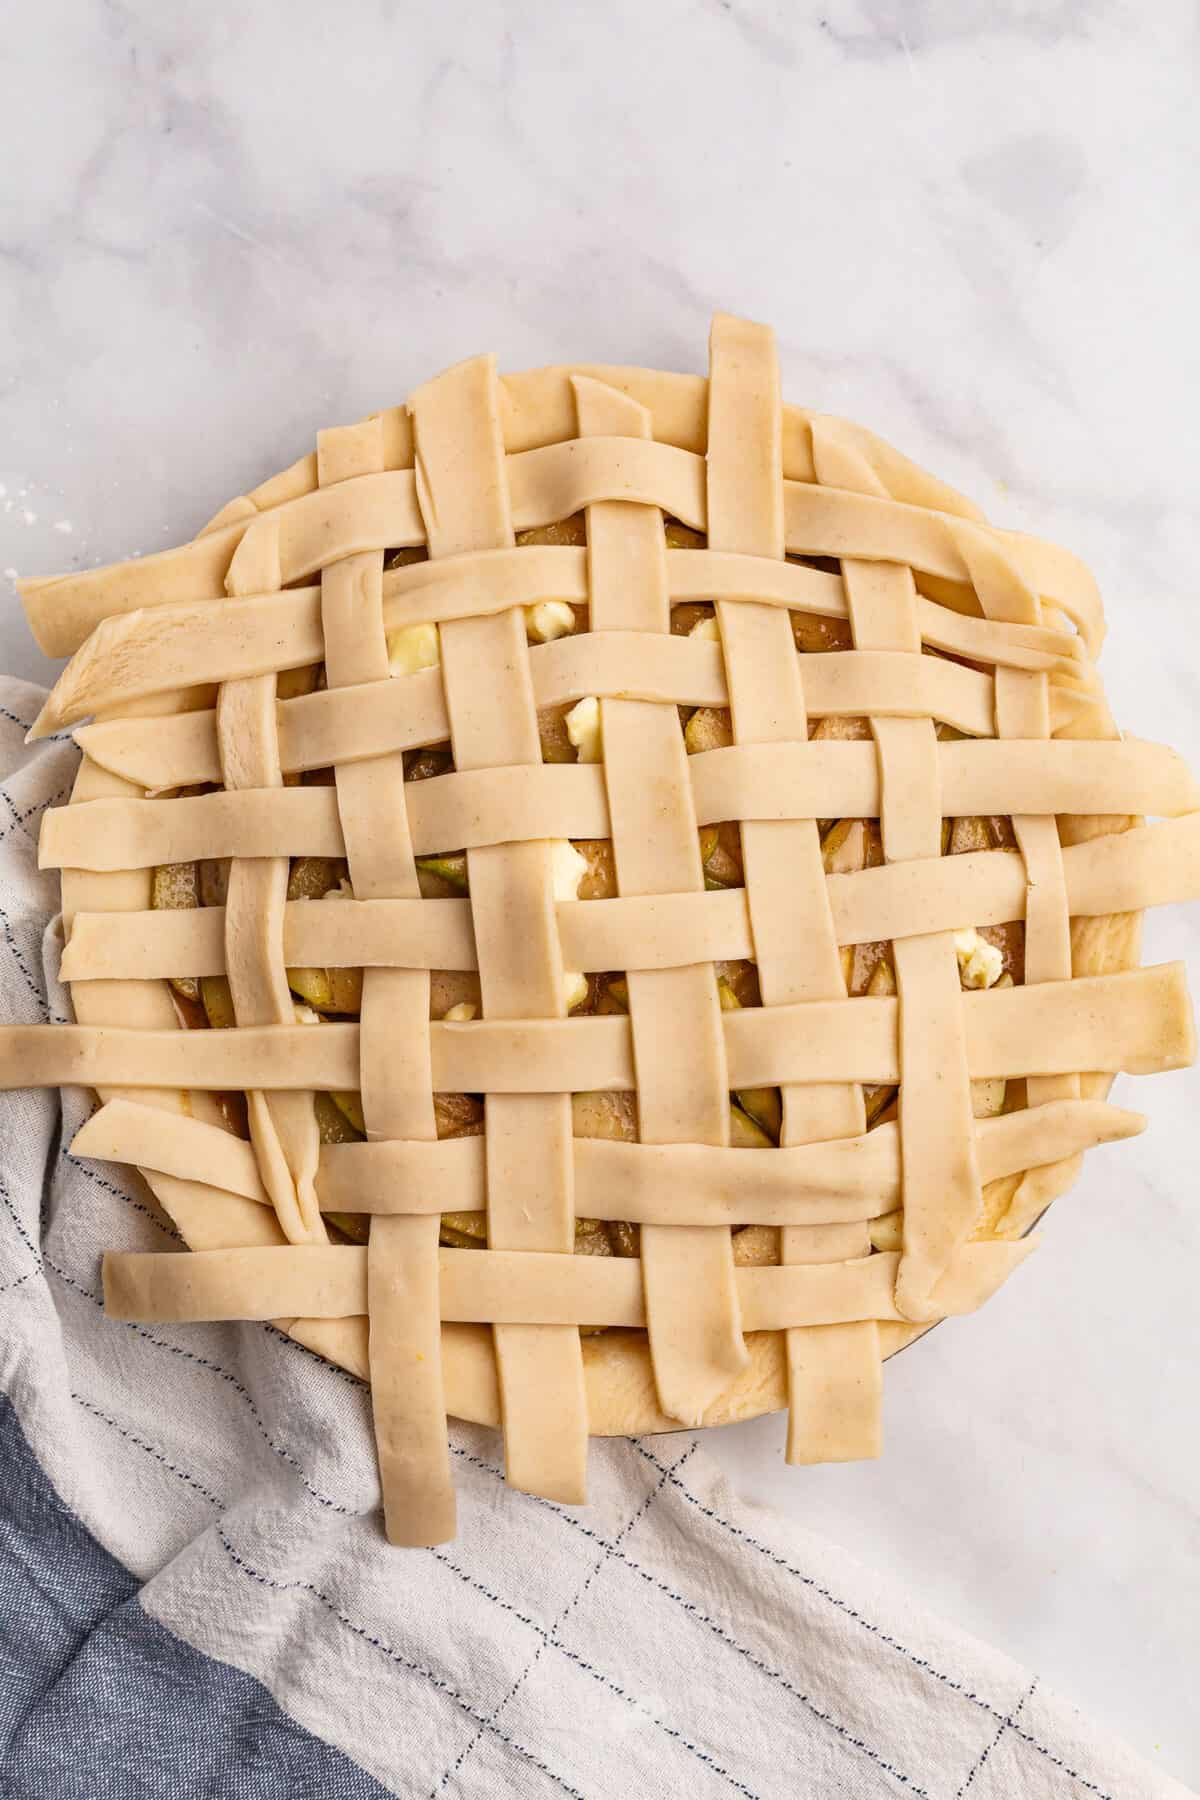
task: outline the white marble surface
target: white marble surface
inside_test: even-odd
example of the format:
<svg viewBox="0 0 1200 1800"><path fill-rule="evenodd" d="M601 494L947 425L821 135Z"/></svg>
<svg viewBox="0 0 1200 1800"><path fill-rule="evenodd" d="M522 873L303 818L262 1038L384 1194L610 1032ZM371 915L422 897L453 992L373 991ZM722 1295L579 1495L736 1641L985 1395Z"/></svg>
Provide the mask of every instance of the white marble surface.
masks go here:
<svg viewBox="0 0 1200 1800"><path fill-rule="evenodd" d="M224 500L310 446L314 429L392 401L436 367L490 345L508 368L574 356L702 369L708 311L716 304L777 323L790 398L863 419L979 499L997 519L1067 542L1095 566L1110 609L1107 679L1123 724L1200 757L1200 649L1194 624L1196 433L1195 15L1183 0L829 0L823 9L745 0L533 4L446 0L435 9L368 3L173 6L46 0L5 23L0 362L0 568L42 573L151 550L189 535ZM944 1327L888 1370L887 1456L877 1465L788 1472L777 1418L717 1435L712 1447L742 1492L777 1503L909 1578L921 1597L1028 1662L1174 1774L1200 1780L1196 1660L1197 1074L1120 1085L1152 1118L1146 1138L1096 1154L1026 1271L978 1318ZM12 597L0 602L0 667L45 679ZM1149 924L1148 954L1200 958L1195 914Z"/></svg>

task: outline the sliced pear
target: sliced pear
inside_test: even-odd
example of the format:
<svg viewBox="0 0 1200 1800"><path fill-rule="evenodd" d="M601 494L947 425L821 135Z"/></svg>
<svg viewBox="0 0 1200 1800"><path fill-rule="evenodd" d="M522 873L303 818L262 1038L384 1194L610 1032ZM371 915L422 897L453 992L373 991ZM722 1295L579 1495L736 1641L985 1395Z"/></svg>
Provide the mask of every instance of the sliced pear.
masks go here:
<svg viewBox="0 0 1200 1800"><path fill-rule="evenodd" d="M704 548L706 541L705 535L673 518L664 520L664 531L667 547L677 549L689 549Z"/></svg>
<svg viewBox="0 0 1200 1800"><path fill-rule="evenodd" d="M719 960L714 966L719 984L723 981L733 994L741 1007L760 1006L762 1002L758 979L757 965L747 959Z"/></svg>
<svg viewBox="0 0 1200 1800"><path fill-rule="evenodd" d="M329 969L299 967L286 970L289 986L294 994L316 1010L327 1011L332 1009L332 986Z"/></svg>
<svg viewBox="0 0 1200 1800"><path fill-rule="evenodd" d="M774 1266L780 1263L780 1233L778 1228L758 1225L749 1225L733 1233L733 1259L736 1266Z"/></svg>
<svg viewBox="0 0 1200 1800"><path fill-rule="evenodd" d="M481 1241L486 1241L487 1233L487 1216L485 1211L446 1212L441 1215L442 1230L451 1229L465 1236Z"/></svg>
<svg viewBox="0 0 1200 1800"><path fill-rule="evenodd" d="M332 1000L331 1011L337 1014L349 1014L356 1015L361 1011L363 970L357 968L335 968L328 971L332 989Z"/></svg>
<svg viewBox="0 0 1200 1800"><path fill-rule="evenodd" d="M483 1103L473 1096L435 1093L433 1097L435 1120L438 1138L443 1139L481 1134L483 1127ZM339 1091L331 1094L330 1098L361 1137L367 1135L360 1093L356 1091Z"/></svg>
<svg viewBox="0 0 1200 1800"><path fill-rule="evenodd" d="M225 976L201 977L200 984L200 997L209 1025L216 1029L227 1029L236 1027L236 1019L230 986Z"/></svg>
<svg viewBox="0 0 1200 1800"><path fill-rule="evenodd" d="M578 1137L599 1138L615 1141L634 1142L637 1138L637 1119L636 1100L632 1093L598 1091L572 1094L572 1112L573 1134Z"/></svg>
<svg viewBox="0 0 1200 1800"><path fill-rule="evenodd" d="M574 1254L606 1256L614 1255L608 1233L602 1221L579 1217L575 1222Z"/></svg>
<svg viewBox="0 0 1200 1800"><path fill-rule="evenodd" d="M634 1258L640 1256L640 1239L638 1226L626 1221L609 1221L607 1227L608 1233L614 1256Z"/></svg>
<svg viewBox="0 0 1200 1800"><path fill-rule="evenodd" d="M890 996L897 992L897 985L888 944L878 944L876 945L856 947L873 949L879 951L864 992L873 997Z"/></svg>
<svg viewBox="0 0 1200 1800"><path fill-rule="evenodd" d="M483 1102L475 1096L459 1094L435 1093L433 1097L437 1137L441 1139L479 1135L483 1132L484 1110Z"/></svg>
<svg viewBox="0 0 1200 1800"><path fill-rule="evenodd" d="M323 683L324 665L319 663L280 672L277 678L276 697L281 701L312 693Z"/></svg>
<svg viewBox="0 0 1200 1800"><path fill-rule="evenodd" d="M810 730L810 740L862 741L872 737L867 719L857 716L837 716L830 715L819 718Z"/></svg>
<svg viewBox="0 0 1200 1800"><path fill-rule="evenodd" d="M866 860L866 822L861 819L846 818L836 821L821 839L822 860L826 874L855 872L864 868Z"/></svg>
<svg viewBox="0 0 1200 1800"><path fill-rule="evenodd" d="M356 1091L331 1092L329 1098L361 1138L366 1136L365 1118L363 1114L360 1093Z"/></svg>
<svg viewBox="0 0 1200 1800"><path fill-rule="evenodd" d="M153 871L151 885L151 907L156 910L185 910L198 908L200 904L199 879L199 867L195 861L157 866ZM180 976L171 978L170 984L183 999L196 1003L200 1000L199 980L194 977Z"/></svg>
<svg viewBox="0 0 1200 1800"><path fill-rule="evenodd" d="M472 971L437 971L430 973L430 1019L444 1019L447 1013L457 1006L474 1006L477 1017L481 1007L481 989L478 975Z"/></svg>
<svg viewBox="0 0 1200 1800"><path fill-rule="evenodd" d="M362 973L360 969L337 969L293 967L287 970L288 985L298 997L319 1012L357 1013L361 1006ZM347 876L347 866L344 859L306 857L295 858L290 871L287 894L289 901L318 900L340 889Z"/></svg>
<svg viewBox="0 0 1200 1800"><path fill-rule="evenodd" d="M860 741L871 736L869 724L865 718L850 717L822 716L811 726L809 736L811 741ZM840 822L834 819L818 820L818 828L823 837ZM849 644L829 647L847 648Z"/></svg>
<svg viewBox="0 0 1200 1800"><path fill-rule="evenodd" d="M586 527L583 513L576 513L563 520L518 532L515 540L518 545L580 546L586 543Z"/></svg>
<svg viewBox="0 0 1200 1800"><path fill-rule="evenodd" d="M579 879L577 894L579 899L586 900L616 897L617 892L616 871L611 841L606 839L570 840L574 849L583 857L587 867Z"/></svg>
<svg viewBox="0 0 1200 1800"><path fill-rule="evenodd" d="M347 876L348 866L344 859L303 856L294 859L291 866L287 890L287 900L321 899L326 893L338 888L342 880Z"/></svg>
<svg viewBox="0 0 1200 1800"><path fill-rule="evenodd" d="M404 567L427 560L428 552L424 546L389 549L385 554L384 570L388 571Z"/></svg>
<svg viewBox="0 0 1200 1800"><path fill-rule="evenodd" d="M598 1014L627 1014L629 1010L629 997L628 982L626 976L613 976L605 979L595 1009Z"/></svg>
<svg viewBox="0 0 1200 1800"><path fill-rule="evenodd" d="M865 1122L868 1130L884 1121L884 1116L897 1100L898 1090L895 1086L867 1085L864 1089Z"/></svg>
<svg viewBox="0 0 1200 1800"><path fill-rule="evenodd" d="M797 649L806 654L850 649L852 642L848 621L798 613L793 611L790 615L793 637Z"/></svg>
<svg viewBox="0 0 1200 1800"><path fill-rule="evenodd" d="M853 716L830 715L820 718L810 730L810 739L820 741L871 741L872 734L869 722L865 717Z"/></svg>
<svg viewBox="0 0 1200 1800"><path fill-rule="evenodd" d="M323 1215L327 1224L332 1226L352 1243L364 1244L368 1241L370 1229L370 1215L331 1212Z"/></svg>
<svg viewBox="0 0 1200 1800"><path fill-rule="evenodd" d="M737 1103L730 1105L730 1138L731 1148L762 1148L775 1147L772 1140L767 1134Z"/></svg>
<svg viewBox="0 0 1200 1800"><path fill-rule="evenodd" d="M483 1249L486 1245L486 1239L469 1233L463 1232L452 1226L443 1223L439 1232L440 1241L447 1246L472 1249Z"/></svg>
<svg viewBox="0 0 1200 1800"><path fill-rule="evenodd" d="M741 1121L740 1114L763 1137L772 1143L778 1144L782 1121L782 1100L778 1086L735 1090L733 1097L735 1103L731 1109L731 1142L749 1147L757 1147L758 1140L749 1138ZM723 1011L741 1010L745 1002L734 985L740 971L738 965L729 963L726 967L734 974L734 981L724 974L718 978L718 997Z"/></svg>
<svg viewBox="0 0 1200 1800"><path fill-rule="evenodd" d="M577 760L575 747L570 740L565 721L566 713L571 709L567 705L539 708L537 716L542 762L558 764L573 763Z"/></svg>
<svg viewBox="0 0 1200 1800"><path fill-rule="evenodd" d="M983 926L978 929L978 937L999 950L1002 958L1002 972L992 987L1009 986L1022 977L1024 968L1024 922L1017 922L996 926Z"/></svg>
<svg viewBox="0 0 1200 1800"><path fill-rule="evenodd" d="M200 903L205 906L224 906L227 900L230 864L231 858L204 859L199 865Z"/></svg>
<svg viewBox="0 0 1200 1800"><path fill-rule="evenodd" d="M434 877L449 888L459 893L468 893L469 887L466 857L464 851L447 854L416 858L418 873ZM436 894L423 897L440 897Z"/></svg>
<svg viewBox="0 0 1200 1800"><path fill-rule="evenodd" d="M318 1126L319 1138L322 1143L336 1144L361 1141L364 1134L362 1129L358 1128L330 1094L318 1092L313 1097L315 1114Z"/></svg>
<svg viewBox="0 0 1200 1800"><path fill-rule="evenodd" d="M322 1013L357 1015L361 1011L362 989L362 969L288 968L287 975L289 986L294 994L315 1010Z"/></svg>
<svg viewBox="0 0 1200 1800"><path fill-rule="evenodd" d="M407 783L433 778L453 770L453 759L448 744L443 746L432 746L404 753L404 778Z"/></svg>
<svg viewBox="0 0 1200 1800"><path fill-rule="evenodd" d="M179 910L196 908L200 905L198 864L194 862L160 865L153 870L151 888L151 906L155 909Z"/></svg>
<svg viewBox="0 0 1200 1800"><path fill-rule="evenodd" d="M690 716L684 732L685 747L690 755L731 745L733 741L731 715L727 708L699 707Z"/></svg>
<svg viewBox="0 0 1200 1800"><path fill-rule="evenodd" d="M724 822L710 829L715 832L715 839L703 860L703 874L706 889L713 890L741 887L744 883L740 830L736 822Z"/></svg>
<svg viewBox="0 0 1200 1800"><path fill-rule="evenodd" d="M947 854L954 855L977 851L989 850L994 847L988 820L984 817L968 816L952 819Z"/></svg>
<svg viewBox="0 0 1200 1800"><path fill-rule="evenodd" d="M852 993L865 993L873 997L894 995L898 991L890 953L890 947L887 943L855 946L856 959L861 951L876 953L877 957L864 986L853 985ZM867 1129L881 1122L884 1115L896 1100L898 1090L895 1085L877 1084L866 1084L863 1089Z"/></svg>
<svg viewBox="0 0 1200 1800"><path fill-rule="evenodd" d="M774 1143L778 1143L782 1126L782 1102L780 1090L777 1086L736 1089L736 1102L750 1119L766 1133Z"/></svg>
<svg viewBox="0 0 1200 1800"><path fill-rule="evenodd" d="M708 619L715 618L715 609L711 603L701 602L686 602L673 607L671 615L671 635L689 636L700 623Z"/></svg>

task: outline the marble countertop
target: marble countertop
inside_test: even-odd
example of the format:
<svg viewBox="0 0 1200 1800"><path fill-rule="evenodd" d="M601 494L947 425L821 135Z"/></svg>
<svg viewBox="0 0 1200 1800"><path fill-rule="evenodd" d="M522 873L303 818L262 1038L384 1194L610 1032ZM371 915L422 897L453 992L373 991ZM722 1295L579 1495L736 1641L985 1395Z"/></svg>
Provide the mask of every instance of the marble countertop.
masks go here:
<svg viewBox="0 0 1200 1800"><path fill-rule="evenodd" d="M1186 0L1136 9L1087 0L829 0L821 11L758 0L612 0L601 10L520 0L446 0L420 20L382 0L329 7L52 0L14 14L5 29L4 192L0 236L0 569L40 574L150 551L188 536L224 501L310 447L315 429L394 401L432 370L486 346L510 369L574 357L702 370L708 314L718 304L777 324L789 398L865 421L1011 524L1069 544L1096 569L1111 618L1104 665L1116 715L1131 732L1172 742L1200 765L1200 644L1195 623L1197 406L1194 23ZM1043 1248L981 1316L944 1326L888 1368L885 1459L874 1465L786 1471L778 1417L713 1435L712 1449L741 1493L779 1506L907 1578L922 1599L1023 1660L1175 1775L1200 1780L1196 1539L1197 1074L1120 1082L1117 1097L1150 1114L1147 1136L1097 1153L1045 1226ZM43 681L52 671L27 640L15 596L0 589L0 667ZM1200 954L1196 913L1147 922L1148 959Z"/></svg>

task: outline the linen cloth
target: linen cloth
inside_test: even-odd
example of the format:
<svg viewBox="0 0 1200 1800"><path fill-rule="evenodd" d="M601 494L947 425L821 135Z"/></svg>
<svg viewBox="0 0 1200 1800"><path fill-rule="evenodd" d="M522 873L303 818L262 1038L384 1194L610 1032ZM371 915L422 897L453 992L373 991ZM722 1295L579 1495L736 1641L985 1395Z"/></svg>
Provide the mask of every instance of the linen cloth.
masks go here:
<svg viewBox="0 0 1200 1800"><path fill-rule="evenodd" d="M0 1709L0 1792L17 1800L144 1796L348 1797L635 1796L919 1796L931 1800L1181 1796L1185 1793L1044 1688L1030 1671L925 1612L907 1593L788 1519L736 1502L691 1433L592 1446L589 1506L568 1510L504 1488L496 1433L452 1425L459 1540L428 1552L392 1550L382 1537L366 1389L265 1325L139 1327L104 1318L98 1266L103 1249L169 1249L175 1234L136 1175L71 1158L66 1147L93 1103L84 1093L0 1093ZM0 679L0 1021L64 1020L70 1001L57 981L58 875L37 872L36 839L43 808L67 799L78 756L68 740L23 745L44 696L28 684Z"/></svg>

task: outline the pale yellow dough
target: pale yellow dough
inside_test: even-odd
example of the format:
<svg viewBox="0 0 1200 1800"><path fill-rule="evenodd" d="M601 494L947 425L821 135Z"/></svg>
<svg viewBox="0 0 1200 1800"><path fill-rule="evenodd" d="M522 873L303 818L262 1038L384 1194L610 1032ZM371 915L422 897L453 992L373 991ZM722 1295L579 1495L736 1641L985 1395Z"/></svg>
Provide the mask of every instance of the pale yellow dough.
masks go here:
<svg viewBox="0 0 1200 1800"><path fill-rule="evenodd" d="M43 649L72 656L35 729L75 726L84 759L71 803L45 815L39 860L60 870L75 1025L0 1030L0 1085L84 1083L104 1102L71 1149L139 1167L193 1253L106 1258L108 1310L131 1320L271 1319L370 1382L388 1532L398 1543L437 1544L455 1530L446 1413L502 1426L509 1482L571 1504L585 1498L587 1436L716 1423L787 1405L792 1462L878 1454L882 1361L937 1319L978 1307L1033 1247L1026 1228L1073 1177L1083 1151L1136 1134L1142 1120L1106 1102L1111 1076L1180 1067L1196 1049L1179 966L1137 968L1140 910L1200 892L1200 789L1171 750L1118 738L1094 667L1104 623L1092 577L1064 550L987 524L973 506L858 426L783 405L772 334L722 315L712 325L709 380L634 369L561 368L502 378L489 356L462 363L370 421L321 434L316 453L225 508L190 545L113 568L23 584L26 609ZM955 935L1023 922L1023 980L963 993ZM359 1022L297 1023L288 970L364 970ZM151 907L152 868L233 858L225 904L177 912ZM228 979L237 1029L180 1031L168 978ZM572 1136L571 1094L635 1094L638 1142ZM607 839L616 879L604 900L566 897L562 844ZM778 1089L779 1146L733 1148L729 1097ZM350 882L328 903L286 899L290 857L347 858ZM317 1145L313 1093L360 1093L366 1141ZM629 1012L567 1016L569 972L623 975ZM943 819L1010 819L1016 847L942 855ZM577 1218L640 1226L640 1255L573 1255ZM437 1139L434 1093L487 1095L484 1134ZM422 900L416 858L465 851L469 896ZM847 995L850 946L891 945L894 985ZM736 820L744 886L709 879L703 833ZM677 709L729 709L723 746L687 754ZM487 1211L487 1249L439 1248L439 1214ZM432 971L469 974L481 996L431 1019ZM722 1009L716 970L752 964L763 1004ZM864 820L855 853L827 872L819 821ZM778 1229L778 1263L739 1266L731 1231ZM543 762L539 715L564 716L576 762ZM325 1214L370 1213L367 1247L326 1241ZM453 768L406 782L404 756L450 744ZM249 1095L250 1142L231 1134L217 1098L229 1089ZM1007 1083L1009 1111L976 1120L972 1082ZM897 1114L867 1130L866 1093L898 1086ZM522 544L533 533L579 514L583 537ZM793 617L841 635L797 654ZM870 732L809 735L813 721L865 721ZM703 622L672 633L672 608L698 604ZM685 548L666 520L705 537Z"/></svg>

